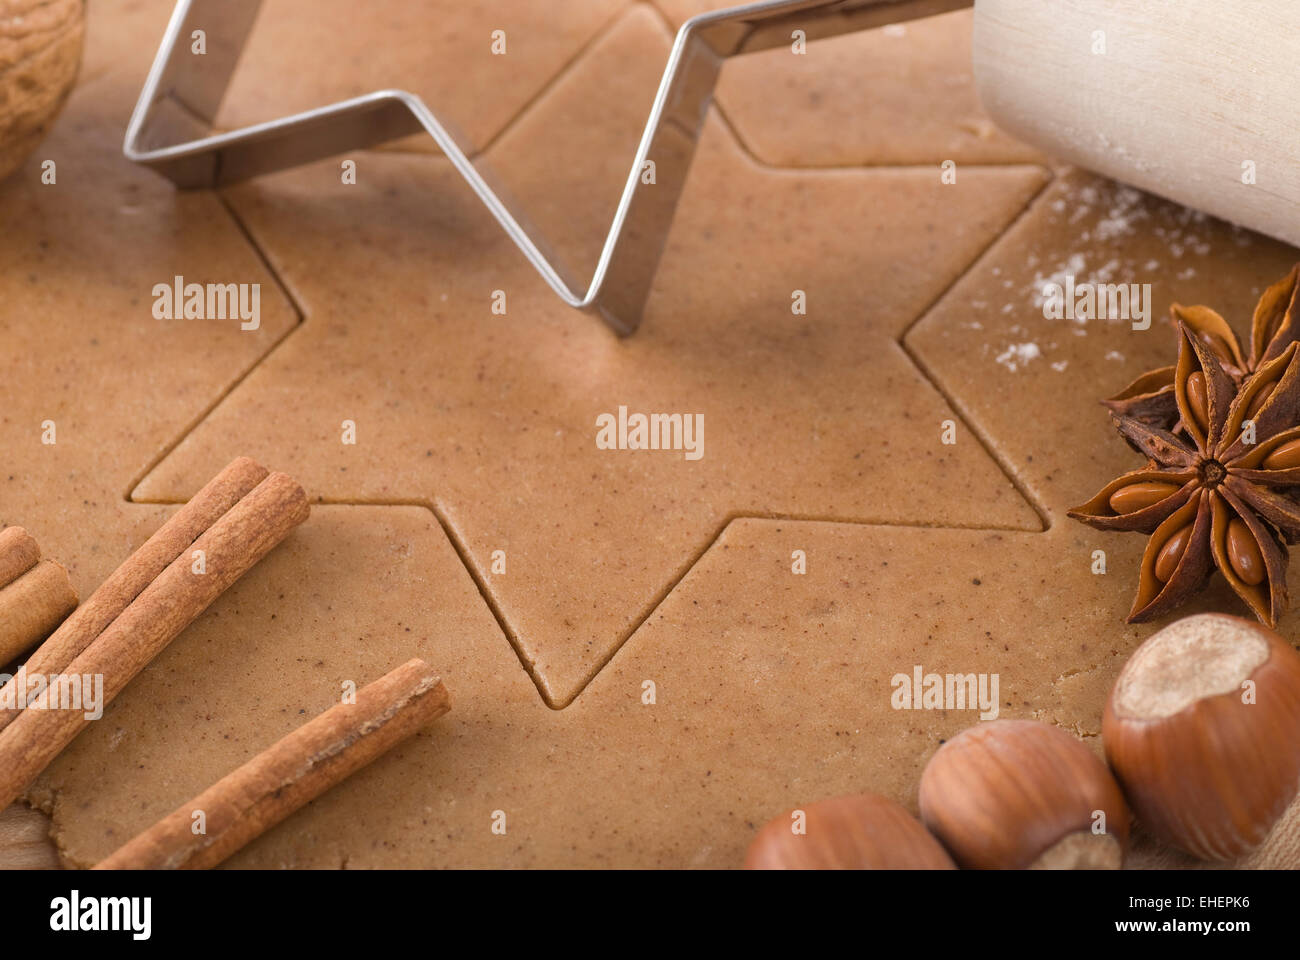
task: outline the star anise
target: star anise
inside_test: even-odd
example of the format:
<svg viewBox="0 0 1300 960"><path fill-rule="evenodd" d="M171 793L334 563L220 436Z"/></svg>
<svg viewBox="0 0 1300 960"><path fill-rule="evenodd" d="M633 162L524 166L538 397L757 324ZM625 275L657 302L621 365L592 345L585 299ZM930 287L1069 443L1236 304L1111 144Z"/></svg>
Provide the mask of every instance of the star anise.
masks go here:
<svg viewBox="0 0 1300 960"><path fill-rule="evenodd" d="M1101 530L1141 531L1150 537L1143 555L1137 595L1128 621L1141 622L1170 612L1197 592L1216 567L1261 621L1273 626L1287 604L1285 542L1300 541L1300 501L1292 492L1300 482L1300 346L1291 330L1292 311L1265 309L1287 292L1278 284L1266 293L1257 312L1250 360L1243 360L1234 342L1209 324L1193 325L1184 314L1175 314L1180 349L1170 388L1178 427L1171 430L1144 417L1112 413L1115 426L1133 447L1150 458L1146 467L1119 477L1069 515ZM1288 307L1294 298L1297 270L1289 275ZM1220 350L1205 334L1209 330L1225 348Z"/></svg>
<svg viewBox="0 0 1300 960"><path fill-rule="evenodd" d="M1255 309L1251 327L1251 352L1245 355L1233 329L1221 315L1209 307L1172 305L1171 316L1175 329L1181 323L1214 352L1238 386L1264 363L1281 355L1290 344L1300 339L1300 323L1295 316L1300 289L1300 264L1296 264L1286 277L1269 287L1260 298ZM1115 415L1132 417L1153 425L1177 431L1180 426L1174 386L1175 367L1169 366L1144 373L1119 393L1103 402Z"/></svg>

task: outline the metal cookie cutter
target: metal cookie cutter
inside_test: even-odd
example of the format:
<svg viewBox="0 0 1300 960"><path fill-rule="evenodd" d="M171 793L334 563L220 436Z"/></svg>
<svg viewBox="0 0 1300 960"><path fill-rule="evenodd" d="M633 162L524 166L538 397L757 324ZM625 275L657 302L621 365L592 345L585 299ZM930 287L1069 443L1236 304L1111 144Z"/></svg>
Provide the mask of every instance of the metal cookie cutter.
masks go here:
<svg viewBox="0 0 1300 960"><path fill-rule="evenodd" d="M766 0L694 16L680 27L594 274L585 290L549 250L543 239L523 227L517 205L506 201L485 167L470 160L471 149L415 95L401 90L383 90L230 132L211 135L212 124L262 0L179 0L128 126L123 147L126 158L150 167L183 188L214 187L426 131L549 285L570 307L597 312L617 333L630 334L638 326L724 59L791 44L795 29L811 40L928 16L971 5L972 0ZM185 50L194 30L205 31L207 54L195 57ZM642 182L642 170L651 159L655 166L655 183Z"/></svg>

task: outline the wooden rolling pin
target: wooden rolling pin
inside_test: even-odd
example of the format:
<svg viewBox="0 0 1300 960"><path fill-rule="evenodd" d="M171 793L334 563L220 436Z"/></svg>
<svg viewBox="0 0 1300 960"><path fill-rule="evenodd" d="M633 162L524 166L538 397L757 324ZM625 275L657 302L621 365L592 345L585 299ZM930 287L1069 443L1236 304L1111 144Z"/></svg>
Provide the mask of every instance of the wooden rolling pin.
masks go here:
<svg viewBox="0 0 1300 960"><path fill-rule="evenodd" d="M1057 0L975 0L973 59L977 89L986 110L1000 127L1052 155L1293 244L1300 244L1300 125L1296 121L1297 95L1300 91L1300 4L1292 0L1254 0L1250 3L1226 3L1221 0Z"/></svg>

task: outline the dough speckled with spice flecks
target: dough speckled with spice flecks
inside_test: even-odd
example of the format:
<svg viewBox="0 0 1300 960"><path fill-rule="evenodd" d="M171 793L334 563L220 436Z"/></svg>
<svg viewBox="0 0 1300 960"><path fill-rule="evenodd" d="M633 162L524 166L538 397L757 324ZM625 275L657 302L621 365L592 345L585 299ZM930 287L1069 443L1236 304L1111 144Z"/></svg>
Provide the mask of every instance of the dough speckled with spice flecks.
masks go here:
<svg viewBox="0 0 1300 960"><path fill-rule="evenodd" d="M360 688L411 657L421 657L437 668L453 697L454 711L382 760L398 763L398 783L375 782L362 773L326 796L347 809L352 828L318 833L309 824L287 825L292 843L283 865L335 866L371 848L400 805L373 801L407 791L422 798L446 830L448 810L456 805L471 817L476 786L492 791L492 768L521 769L508 755L513 742L498 732L526 727L548 712L431 512L419 507L316 506L309 521L239 581L130 684L129 688L38 780L31 797L52 810L63 856L80 865L91 865L174 808L342 698L345 680ZM429 749L443 768L415 779L400 758L421 746Z"/></svg>
<svg viewBox="0 0 1300 960"><path fill-rule="evenodd" d="M370 680L411 655L439 668L453 699L452 713L260 838L229 862L237 867L737 866L757 826L793 804L854 791L882 792L913 810L919 771L938 744L976 720L977 711L894 710L891 678L921 665L926 672L999 673L999 717L1051 717L1086 734L1099 729L1101 703L1058 695L1061 658L1081 667L1137 644L1137 629L1106 630L1126 601L1099 578L1080 586L1075 609L1061 611L1046 584L1072 528L1047 533L914 529L768 520L735 520L573 705L558 712L544 706L429 511L412 507L317 506L311 519L178 639L40 779L35 799L53 806L64 856L88 864L336 700L343 679ZM789 557L796 548L807 555L807 573L793 574ZM497 809L507 816L504 837L490 830Z"/></svg>
<svg viewBox="0 0 1300 960"><path fill-rule="evenodd" d="M24 523L87 593L161 522L169 507L127 501L182 501L237 453L290 473L326 504L173 643L35 784L30 798L51 811L64 860L87 866L337 699L344 678L362 683L417 655L444 672L452 713L247 847L232 867L736 867L761 823L798 803L871 789L914 809L919 771L940 742L978 720L971 709L895 710L892 678L913 671L998 675L999 716L1047 719L1097 745L1103 700L1126 656L1156 627L1124 625L1142 540L1067 523L1062 513L1132 460L1095 401L1168 356L1167 301L1210 303L1241 328L1260 290L1295 260L1295 252L1094 178L1022 165L962 170L952 187L937 180L951 140L946 119L884 141L860 136L870 120L830 109L843 139L788 146L798 166L915 157L918 169L780 170L756 163L725 123L710 117L641 329L627 340L560 304L439 157L359 153L357 186L341 186L335 160L261 179L223 194L185 193L120 159L120 136L171 1L92 0L82 84L48 142L59 152L60 186L0 185L0 250L15 267L0 278L0 442L19 469L0 468L0 523ZM518 78L516 114L490 110L491 160L566 256L582 264L604 237L670 32L647 6L594 29L582 10L559 33L595 39L570 45L552 80ZM1062 272L1154 283L1152 331L1045 321L1034 290ZM264 283L260 332L151 318L151 284L194 272ZM617 408L706 413L705 458L594 449L594 416ZM919 62L951 45L956 17L908 24L905 33L826 41L836 89L882 68L839 52L917 37ZM722 102L750 150L775 150L765 132L810 122L775 70L766 112ZM936 88L966 89L965 60L924 84L870 83L891 110L965 116L964 94L938 105ZM1131 866L1170 866L1178 861L1146 844ZM1220 583L1192 609L1235 609ZM307 77L297 95L330 98L323 78ZM57 447L38 443L45 417L60 422ZM371 81L338 60L339 88ZM231 106L281 115L268 97ZM270 270L304 309L301 328ZM808 293L808 315L790 313L794 289ZM356 422L357 445L340 443L342 420ZM293 55L251 70L301 69ZM508 294L504 317L490 311L496 289ZM1107 574L1092 573L1095 550L1106 550ZM949 418L958 443L938 442Z"/></svg>
<svg viewBox="0 0 1300 960"><path fill-rule="evenodd" d="M671 34L649 5L637 4L620 17L583 58L579 68L565 73L543 94L538 103L515 119L482 158L496 180L494 186L524 211L531 230L546 238L548 252L584 283L593 274L640 140L670 48Z"/></svg>
<svg viewBox="0 0 1300 960"><path fill-rule="evenodd" d="M961 397L960 408L1055 523L1074 525L1064 512L1090 498L1109 480L1146 462L1116 434L1101 399L1116 394L1143 372L1175 362L1177 342L1168 316L1171 303L1212 306L1248 343L1251 318L1260 292L1285 275L1300 256L1292 247L1085 172L1071 170L1036 198L1029 211L908 335L907 344L953 396ZM1134 329L1131 318L1045 317L1043 292L1049 283L1064 285L1068 276L1077 284L1149 284L1150 329ZM1116 591L1131 598L1138 579L1138 561L1116 562L1115 551L1146 542L1139 535L1083 530L1088 552L1102 549L1108 556L1106 575ZM1206 608L1249 616L1250 612L1216 575L1193 607L1180 609L1178 617ZM1092 560L1083 554L1061 558L1077 577L1090 575ZM1300 616L1293 610L1278 622L1284 636L1300 627ZM1024 397L1051 398L1034 402L1031 410L1016 401Z"/></svg>
<svg viewBox="0 0 1300 960"><path fill-rule="evenodd" d="M1246 343L1258 294L1285 275L1300 257L1296 249L1086 172L1070 171L1046 188L1027 212L907 335L906 343L945 388L1050 516L1066 523L1064 511L1087 500L1109 480L1145 462L1116 435L1101 400L1117 393L1144 372L1176 362L1177 341L1168 317L1171 303L1208 305L1224 316ZM1077 284L1149 284L1150 329L1138 330L1128 318L1050 318L1044 315L1044 288L1052 283L1064 285L1068 276Z"/></svg>
<svg viewBox="0 0 1300 960"><path fill-rule="evenodd" d="M65 564L78 594L84 597L159 524L162 513L155 507L125 501L136 479L297 324L293 309L218 198L207 192L180 193L155 175L122 159L121 136L132 105L134 81L91 78L78 87L41 150L0 186L0 452L0 525L22 525L39 541L44 554ZM240 319L159 319L154 316L154 285L172 283L178 274L188 281L260 284L259 327L243 331ZM41 162L55 161L56 183L41 184Z"/></svg>
<svg viewBox="0 0 1300 960"><path fill-rule="evenodd" d="M947 446L939 437L952 412L895 340L1025 205L1046 179L1036 166L968 172L957 186L942 186L929 170L770 172L748 161L721 124L711 121L700 146L641 327L626 340L558 301L443 160L373 153L362 161L356 186L341 186L330 162L267 177L228 192L229 201L305 307L306 324L142 481L138 498L182 499L235 450L257 457L278 456L284 468L326 500L436 503L492 591L509 629L555 705L566 704L733 515L755 515L1038 529L1038 518L969 433ZM684 451L600 450L596 444L596 417L624 406L635 411L704 415L703 457L688 461ZM603 197L617 195L624 172L586 156L582 139L551 168L553 204L591 236L607 228ZM562 83L532 108L551 122L525 127L492 159L507 179L578 122L601 75L593 69L587 83ZM605 40L622 45L629 29L645 37L641 56L653 62L667 41L661 27L643 16ZM613 142L629 128L620 104L600 116ZM357 423L357 445L339 443L343 420ZM791 314L794 290L807 292L808 315ZM507 573L490 574L495 550L505 551ZM496 289L506 295L506 315L491 312ZM596 50L575 71L606 62Z"/></svg>
<svg viewBox="0 0 1300 960"><path fill-rule="evenodd" d="M361 7L351 0L276 0L263 6L215 122L222 128L247 126L379 90L398 88L419 95L442 122L461 133L471 148L483 148L626 8L630 0L550 0L546 2L466 3L455 0L369 0ZM437 154L433 139L422 133L399 141L402 148Z"/></svg>
<svg viewBox="0 0 1300 960"><path fill-rule="evenodd" d="M961 11L808 42L798 55L790 45L729 59L723 67L716 98L742 140L761 161L779 166L802 167L896 164L936 165L944 159L961 164L1044 162L1043 154L999 131L978 104L971 66L971 10ZM675 26L697 13L737 4L730 0L656 0Z"/></svg>

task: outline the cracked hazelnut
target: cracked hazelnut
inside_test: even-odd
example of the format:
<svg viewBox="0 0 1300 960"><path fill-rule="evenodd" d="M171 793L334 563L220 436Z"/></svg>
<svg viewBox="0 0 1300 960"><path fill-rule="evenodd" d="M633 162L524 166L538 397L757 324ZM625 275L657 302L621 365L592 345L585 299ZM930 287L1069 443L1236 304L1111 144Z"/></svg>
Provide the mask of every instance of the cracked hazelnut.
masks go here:
<svg viewBox="0 0 1300 960"><path fill-rule="evenodd" d="M903 807L888 799L874 794L860 794L824 800L789 812L770 821L760 829L749 849L744 865L746 869L954 869L954 864L942 847Z"/></svg>
<svg viewBox="0 0 1300 960"><path fill-rule="evenodd" d="M1104 752L1139 820L1159 839L1205 860L1227 861L1253 854L1251 866L1300 866L1300 803L1296 803L1300 777L1300 656L1276 633L1254 622L1219 614L1203 614L1179 620L1147 638L1125 665L1108 700L1103 721Z"/></svg>
<svg viewBox="0 0 1300 960"><path fill-rule="evenodd" d="M1035 721L997 720L969 728L939 748L926 767L921 778L919 802L923 822L944 845L960 867L983 869L1111 869L1120 867L1128 843L1129 813L1119 786L1102 761L1079 740L1053 726Z"/></svg>

